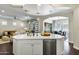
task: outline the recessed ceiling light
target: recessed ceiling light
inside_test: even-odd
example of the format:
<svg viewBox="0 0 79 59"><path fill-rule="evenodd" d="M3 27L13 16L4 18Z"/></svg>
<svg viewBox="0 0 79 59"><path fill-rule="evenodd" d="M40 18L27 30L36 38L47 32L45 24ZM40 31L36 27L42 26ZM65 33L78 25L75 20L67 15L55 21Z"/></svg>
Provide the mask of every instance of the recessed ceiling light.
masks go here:
<svg viewBox="0 0 79 59"><path fill-rule="evenodd" d="M2 21L2 25L7 25L7 21Z"/></svg>
<svg viewBox="0 0 79 59"><path fill-rule="evenodd" d="M6 12L4 11L6 10L1 10L2 13Z"/></svg>

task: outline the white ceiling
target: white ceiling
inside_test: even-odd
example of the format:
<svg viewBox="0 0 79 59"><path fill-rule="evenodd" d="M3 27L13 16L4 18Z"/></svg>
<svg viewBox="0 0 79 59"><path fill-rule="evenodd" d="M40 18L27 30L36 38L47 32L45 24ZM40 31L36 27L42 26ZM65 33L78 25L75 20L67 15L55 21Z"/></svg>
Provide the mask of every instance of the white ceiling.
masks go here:
<svg viewBox="0 0 79 59"><path fill-rule="evenodd" d="M22 5L10 5L10 4L0 4L0 19L1 17L3 18L3 17L6 18L6 17L15 17L16 16L17 18L21 18L22 19L22 18L25 18L27 15L31 15L31 16L47 16L48 15L54 14L59 12L63 12L63 11L66 12L70 10L73 10L75 7L77 7L78 5L53 5L53 4L43 4L39 6L37 4L25 4L23 7ZM3 9L5 12L2 12ZM2 16L4 16L2 17Z"/></svg>
<svg viewBox="0 0 79 59"><path fill-rule="evenodd" d="M23 9L28 11L25 13L37 16L43 16L53 14L58 12L65 11L73 9L73 7L68 6L64 6L60 5L62 6L57 5L55 6L56 5L46 4L41 4L40 6L36 4L30 4L32 5L26 4L28 5L24 5Z"/></svg>
<svg viewBox="0 0 79 59"><path fill-rule="evenodd" d="M43 21L43 22L52 23L53 20L67 20L69 18L67 17L61 16L57 16L55 17L51 17Z"/></svg>

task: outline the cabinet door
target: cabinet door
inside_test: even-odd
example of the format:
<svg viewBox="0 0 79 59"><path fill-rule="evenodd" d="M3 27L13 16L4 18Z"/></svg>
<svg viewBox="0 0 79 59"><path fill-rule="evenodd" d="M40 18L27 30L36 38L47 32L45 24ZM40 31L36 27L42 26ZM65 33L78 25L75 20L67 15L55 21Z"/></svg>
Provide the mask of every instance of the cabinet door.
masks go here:
<svg viewBox="0 0 79 59"><path fill-rule="evenodd" d="M15 55L39 55L43 54L43 41L41 40L21 40L23 41L20 40L16 42L16 45L15 43L13 47L15 47L14 52Z"/></svg>
<svg viewBox="0 0 79 59"><path fill-rule="evenodd" d="M23 55L32 55L33 51L33 46L32 48L33 44L29 43L23 43L17 48L19 48L18 51L19 49L18 54Z"/></svg>
<svg viewBox="0 0 79 59"><path fill-rule="evenodd" d="M43 45L41 44L34 44L33 47L33 55L43 55Z"/></svg>
<svg viewBox="0 0 79 59"><path fill-rule="evenodd" d="M63 38L58 40L57 41L57 55L62 55L64 51L64 39Z"/></svg>

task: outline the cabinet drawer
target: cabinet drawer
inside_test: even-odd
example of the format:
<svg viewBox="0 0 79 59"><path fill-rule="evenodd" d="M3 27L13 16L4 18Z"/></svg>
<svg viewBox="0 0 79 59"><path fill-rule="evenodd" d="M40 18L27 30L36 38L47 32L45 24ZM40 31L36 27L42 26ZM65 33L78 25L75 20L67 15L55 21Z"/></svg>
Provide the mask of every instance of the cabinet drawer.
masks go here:
<svg viewBox="0 0 79 59"><path fill-rule="evenodd" d="M18 40L19 43L32 43L30 44L36 43L40 44L43 43L43 40Z"/></svg>
<svg viewBox="0 0 79 59"><path fill-rule="evenodd" d="M39 44L43 43L43 40L32 40L34 44L35 43Z"/></svg>

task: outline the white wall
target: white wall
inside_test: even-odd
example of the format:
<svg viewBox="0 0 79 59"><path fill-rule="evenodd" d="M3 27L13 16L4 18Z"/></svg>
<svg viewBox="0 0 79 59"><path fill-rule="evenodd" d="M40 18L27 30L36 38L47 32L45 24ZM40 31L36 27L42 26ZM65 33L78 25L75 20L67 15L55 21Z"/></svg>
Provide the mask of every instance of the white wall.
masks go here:
<svg viewBox="0 0 79 59"><path fill-rule="evenodd" d="M25 27L26 27L24 22L20 21L21 20L17 20L5 19L0 19L0 31L4 31L11 30L20 30L24 28ZM2 25L2 21L6 21L7 23L7 25ZM16 26L13 26L13 22L16 22ZM24 26L22 28L21 23L24 23Z"/></svg>
<svg viewBox="0 0 79 59"><path fill-rule="evenodd" d="M69 17L69 41L70 43L74 43L74 26L73 28L74 23L73 16L73 12Z"/></svg>
<svg viewBox="0 0 79 59"><path fill-rule="evenodd" d="M72 26L73 28L72 27L73 33L74 45L73 47L77 49L79 49L79 7L75 9L73 13L73 22Z"/></svg>

